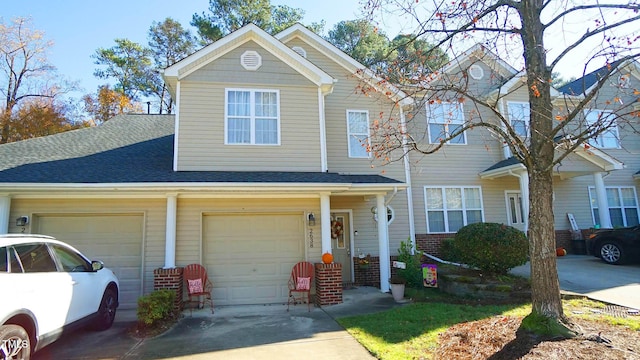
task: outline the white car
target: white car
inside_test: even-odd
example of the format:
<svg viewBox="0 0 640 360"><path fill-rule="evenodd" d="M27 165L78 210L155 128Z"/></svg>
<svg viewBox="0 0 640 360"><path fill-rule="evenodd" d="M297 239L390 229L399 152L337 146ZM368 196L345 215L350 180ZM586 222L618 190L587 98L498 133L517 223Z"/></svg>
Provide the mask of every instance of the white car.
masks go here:
<svg viewBox="0 0 640 360"><path fill-rule="evenodd" d="M0 359L28 359L31 354L57 339L63 334L78 328L89 325L98 330L109 329L113 323L118 305L119 283L114 273L103 266L102 262L89 260L76 249L49 236L20 234L7 234L0 237Z"/></svg>

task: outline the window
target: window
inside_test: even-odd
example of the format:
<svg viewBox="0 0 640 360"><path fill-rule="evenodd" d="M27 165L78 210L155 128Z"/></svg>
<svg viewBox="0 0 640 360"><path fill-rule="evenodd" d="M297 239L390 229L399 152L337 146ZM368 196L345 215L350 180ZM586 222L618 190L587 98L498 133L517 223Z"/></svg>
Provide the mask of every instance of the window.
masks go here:
<svg viewBox="0 0 640 360"><path fill-rule="evenodd" d="M391 224L395 218L395 213L394 209L390 206L387 206L387 220L388 224ZM378 220L377 207L375 207L375 206L371 208L371 211L374 215L374 219L377 223Z"/></svg>
<svg viewBox="0 0 640 360"><path fill-rule="evenodd" d="M349 157L354 158L370 158L369 145L369 120L368 111L356 110L347 110L347 123L348 149Z"/></svg>
<svg viewBox="0 0 640 360"><path fill-rule="evenodd" d="M513 129L519 136L524 138L529 137L530 115L530 107L529 103L523 102L507 102L509 120Z"/></svg>
<svg viewBox="0 0 640 360"><path fill-rule="evenodd" d="M56 266L50 255L46 244L27 244L23 245L16 245L15 248L26 273L45 272L56 272L57 270Z"/></svg>
<svg viewBox="0 0 640 360"><path fill-rule="evenodd" d="M483 213L481 191L481 187L425 187L425 197L427 224L427 231L430 233L454 233L464 226L469 224L483 221Z"/></svg>
<svg viewBox="0 0 640 360"><path fill-rule="evenodd" d="M439 143L462 128L464 124L464 115L461 103L449 103L443 102L428 105L429 138L431 143ZM448 144L466 144L466 138L464 132L447 141Z"/></svg>
<svg viewBox="0 0 640 360"><path fill-rule="evenodd" d="M66 248L61 247L56 245L52 245L52 248L59 262L62 267L63 271L68 272L87 272L92 270L91 266L86 260L76 253Z"/></svg>
<svg viewBox="0 0 640 360"><path fill-rule="evenodd" d="M227 90L226 95L226 134L225 144L234 144L271 145L279 145L280 141L279 130L280 126L279 117L279 92L275 90Z"/></svg>
<svg viewBox="0 0 640 360"><path fill-rule="evenodd" d="M23 272L22 267L16 256L14 249L11 247L4 247L0 249L0 272L21 273Z"/></svg>
<svg viewBox="0 0 640 360"><path fill-rule="evenodd" d="M595 126L596 128L605 127L609 127L607 129L589 141L590 144L598 148L619 148L618 137L618 130L614 117L615 115L611 111L591 110L585 110L585 117L587 126Z"/></svg>
<svg viewBox="0 0 640 360"><path fill-rule="evenodd" d="M634 187L607 187L606 192L607 200L612 226L617 227L624 227L633 226L639 224L639 215L638 204L635 189ZM594 187L589 187L590 200L594 225L601 225L595 189Z"/></svg>

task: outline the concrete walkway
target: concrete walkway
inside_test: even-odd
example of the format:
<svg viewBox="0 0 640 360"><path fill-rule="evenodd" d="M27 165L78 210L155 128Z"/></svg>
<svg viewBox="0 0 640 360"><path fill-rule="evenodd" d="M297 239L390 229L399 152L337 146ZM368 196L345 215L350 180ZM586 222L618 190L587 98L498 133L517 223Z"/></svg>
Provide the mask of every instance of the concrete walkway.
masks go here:
<svg viewBox="0 0 640 360"><path fill-rule="evenodd" d="M157 337L143 340L133 339L126 334L126 329L135 323L135 313L131 311L119 311L117 321L113 328L103 332L80 331L57 341L34 356L35 360L50 359L252 359L297 359L301 358L316 359L375 359L364 348L334 320L339 317L377 312L404 305L395 302L390 294L381 293L379 289L367 287L344 291L342 304L320 308L314 307L309 313L306 304L294 306L287 313L285 305L234 306L218 307L213 315L206 309L194 311L192 316L186 310L183 317L171 330Z"/></svg>
<svg viewBox="0 0 640 360"><path fill-rule="evenodd" d="M633 309L640 309L640 264L610 265L591 255L570 255L557 258L558 276L561 290L584 295L592 299ZM511 273L522 276L530 277L530 265L528 264L512 269Z"/></svg>

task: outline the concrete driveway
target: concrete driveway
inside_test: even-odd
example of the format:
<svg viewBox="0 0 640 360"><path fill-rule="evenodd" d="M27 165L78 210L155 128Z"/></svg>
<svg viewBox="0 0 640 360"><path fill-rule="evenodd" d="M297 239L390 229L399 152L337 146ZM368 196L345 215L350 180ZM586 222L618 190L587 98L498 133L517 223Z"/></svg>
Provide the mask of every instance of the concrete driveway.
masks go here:
<svg viewBox="0 0 640 360"><path fill-rule="evenodd" d="M557 258L558 276L561 290L581 294L593 299L633 309L640 309L640 264L612 265L606 264L599 259L590 255L570 255ZM522 276L530 277L530 271L529 262L527 264L513 269L511 273Z"/></svg>
<svg viewBox="0 0 640 360"><path fill-rule="evenodd" d="M34 356L34 360L63 359L71 360L78 359L292 359L306 358L343 359L375 359L333 319L340 317L382 311L402 305L395 302L390 294L381 293L379 289L367 287L344 291L342 304L308 310L306 305L292 307L288 313L284 305L217 307L214 316L206 309L194 311L192 317L187 310L183 318L169 331L157 337L143 340L133 339L127 335L126 329L134 324L136 314L132 311L120 312L113 328L103 332L79 331L64 338L43 349Z"/></svg>

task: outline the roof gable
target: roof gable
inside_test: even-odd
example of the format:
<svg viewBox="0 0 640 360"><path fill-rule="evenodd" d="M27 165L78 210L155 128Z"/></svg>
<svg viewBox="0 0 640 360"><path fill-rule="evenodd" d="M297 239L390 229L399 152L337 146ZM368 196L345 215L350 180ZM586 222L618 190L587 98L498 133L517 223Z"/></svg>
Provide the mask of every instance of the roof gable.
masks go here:
<svg viewBox="0 0 640 360"><path fill-rule="evenodd" d="M589 93L599 80L611 73L617 73L621 75L627 71L638 79L640 79L640 66L636 61L630 60L625 61L614 61L611 65L606 65L571 82L559 88L559 91L565 94L577 96Z"/></svg>
<svg viewBox="0 0 640 360"><path fill-rule="evenodd" d="M249 24L213 43L201 49L193 54L165 69L163 75L170 86L175 91L177 82L185 77L249 41L253 41L277 58L284 62L319 87L326 93L331 92L334 80L331 76L260 28L253 24Z"/></svg>

